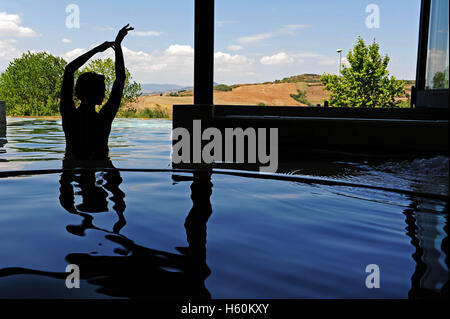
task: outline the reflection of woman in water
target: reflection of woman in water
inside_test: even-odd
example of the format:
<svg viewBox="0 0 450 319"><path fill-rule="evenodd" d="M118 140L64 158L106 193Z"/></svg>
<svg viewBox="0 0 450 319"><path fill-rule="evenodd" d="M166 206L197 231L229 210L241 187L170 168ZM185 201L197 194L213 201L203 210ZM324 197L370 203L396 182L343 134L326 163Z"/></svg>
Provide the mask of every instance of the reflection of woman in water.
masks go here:
<svg viewBox="0 0 450 319"><path fill-rule="evenodd" d="M62 173L60 179L60 204L67 212L81 216L84 220L80 226L69 225L66 230L73 234L83 236L86 229L99 229L93 225L93 217L89 214L98 213L109 212L108 201L108 196L113 204L112 209L117 215L117 220L113 228L113 232L118 234L125 225L126 221L124 215L126 205L124 200L125 196L124 192L119 187L122 181L119 171L113 170L105 172L87 171L75 172L68 170ZM74 192L74 188L79 189ZM81 203L76 205L76 201ZM109 193L113 195L110 198Z"/></svg>
<svg viewBox="0 0 450 319"><path fill-rule="evenodd" d="M61 93L60 110L62 118L62 124L66 139L66 151L63 168L68 169L77 167L88 168L115 168L109 159L108 139L111 129L112 122L119 108L121 101L126 78L124 60L121 45L124 38L132 28L127 25L119 31L114 42L105 42L82 55L67 65L65 69ZM95 227L90 224L92 217L86 213L108 212L108 191L112 193L113 208L116 212L119 219L114 228L114 232L118 233L125 224L123 213L125 209L124 194L119 187L122 181L119 171L113 170L101 173L102 177L99 181L94 170L81 171L76 173L68 170L63 172L61 176L61 193L60 200L61 204L68 212L80 215L84 218L83 225L79 227L69 226L68 230L73 233L82 234L85 228ZM80 75L75 86L75 95L82 102L77 109L73 100L74 72L78 69L97 53L103 52L109 48L115 49L115 67L116 75L109 99L97 114L95 107L102 104L105 96L105 82L104 76L93 72L88 72ZM82 204L74 205L73 181L79 187L82 198Z"/></svg>
<svg viewBox="0 0 450 319"><path fill-rule="evenodd" d="M127 25L121 29L114 42L105 42L82 55L67 65L65 69L61 92L60 111L62 118L62 124L66 139L66 151L64 167L72 167L74 161L81 161L87 164L91 164L97 161L103 162L109 159L108 139L111 129L112 122L120 106L125 82L125 66L121 44L124 38L132 28ZM96 105L101 105L105 96L105 89L104 76L91 72L80 75L75 86L75 95L81 102L80 106L76 109L73 99L74 73L93 56L108 49L112 47L115 51L115 69L116 75L109 99L98 113L94 110Z"/></svg>

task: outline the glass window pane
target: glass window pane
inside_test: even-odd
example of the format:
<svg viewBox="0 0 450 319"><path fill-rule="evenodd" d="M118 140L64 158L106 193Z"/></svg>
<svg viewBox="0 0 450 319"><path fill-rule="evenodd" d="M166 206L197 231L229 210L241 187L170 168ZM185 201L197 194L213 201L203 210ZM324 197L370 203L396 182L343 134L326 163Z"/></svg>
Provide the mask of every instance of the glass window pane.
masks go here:
<svg viewBox="0 0 450 319"><path fill-rule="evenodd" d="M337 95L326 89L320 79L323 74L339 75L344 66L350 66L346 58L361 36L367 46L372 45L375 40L379 47L380 56L388 55L390 59L387 68L390 77L395 76L397 80L405 80L405 93L396 96L396 102L403 107L410 107L411 88L415 82L416 73L420 4L420 0L370 1L350 0L344 1L326 0L314 1L270 0L216 0L215 25L215 79L214 104L236 105L300 106L324 104L326 100L333 106L355 106L357 102L344 103L344 97L338 101L330 95ZM384 102L378 106L387 107Z"/></svg>
<svg viewBox="0 0 450 319"><path fill-rule="evenodd" d="M436 89L449 88L449 8L449 0L433 0L431 4L430 27L429 36L428 55L426 79L426 87L429 89Z"/></svg>

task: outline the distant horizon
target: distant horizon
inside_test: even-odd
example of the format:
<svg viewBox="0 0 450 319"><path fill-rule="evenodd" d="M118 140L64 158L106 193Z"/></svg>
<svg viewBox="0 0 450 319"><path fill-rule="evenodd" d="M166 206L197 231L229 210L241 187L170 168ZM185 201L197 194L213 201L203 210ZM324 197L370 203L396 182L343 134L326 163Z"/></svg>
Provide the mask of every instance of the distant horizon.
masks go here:
<svg viewBox="0 0 450 319"><path fill-rule="evenodd" d="M309 73L302 73L300 74L290 75L282 78L272 79L274 80L269 80L261 82L256 82L236 83L224 83L214 82L214 85L224 84L229 86L234 85L256 84L262 84L266 82L274 82L278 80L282 80L284 78L288 78L293 76L302 75L312 75L321 76L321 74ZM149 83L137 82L141 85L159 85L164 86L162 85L169 86L178 86L182 88L187 88L194 87L194 84L189 85L185 85L173 83L157 83L155 82ZM415 81L415 79L401 79L397 78L397 80L408 81Z"/></svg>
<svg viewBox="0 0 450 319"><path fill-rule="evenodd" d="M342 63L346 63L345 57L360 35L369 43L375 39L380 44L381 54L388 54L391 59L389 66L390 73L399 79L415 79L420 1L400 0L376 3L379 13L379 25L368 27L367 20L371 14L372 1L349 0L344 2L325 0L310 2L255 0L242 1L232 0L215 0L215 81L223 84L260 83L305 73L321 74L326 73L339 74L339 56L336 50L342 49ZM118 2L78 0L75 6L79 12L79 26L70 25L74 7L56 0L46 0L38 2L0 0L0 70L4 71L10 61L28 50L35 52L45 51L70 61L95 45L114 38L119 28L128 23L136 28L124 42L125 63L136 82L160 84L174 83L181 86L193 86L194 22L194 1L176 0L161 2L155 0ZM113 52L109 51L94 58L113 57Z"/></svg>

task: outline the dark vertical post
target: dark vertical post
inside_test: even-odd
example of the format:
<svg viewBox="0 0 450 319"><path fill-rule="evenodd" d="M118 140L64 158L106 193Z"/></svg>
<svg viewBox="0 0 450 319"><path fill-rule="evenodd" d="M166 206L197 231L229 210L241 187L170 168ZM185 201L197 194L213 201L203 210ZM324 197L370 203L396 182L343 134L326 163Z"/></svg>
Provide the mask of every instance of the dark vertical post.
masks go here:
<svg viewBox="0 0 450 319"><path fill-rule="evenodd" d="M6 103L4 101L0 101L0 126L2 125L6 125Z"/></svg>
<svg viewBox="0 0 450 319"><path fill-rule="evenodd" d="M416 90L425 90L425 83L427 58L428 44L429 30L430 16L431 4L431 0L422 0L421 2L420 25L419 30L418 53L417 63L416 78Z"/></svg>
<svg viewBox="0 0 450 319"><path fill-rule="evenodd" d="M213 105L214 60L214 0L195 0L195 15L194 54L194 104L200 104Z"/></svg>
<svg viewBox="0 0 450 319"><path fill-rule="evenodd" d="M4 101L0 101L0 148L3 147L4 143L3 140L7 141L6 140L1 138L6 138L6 104Z"/></svg>

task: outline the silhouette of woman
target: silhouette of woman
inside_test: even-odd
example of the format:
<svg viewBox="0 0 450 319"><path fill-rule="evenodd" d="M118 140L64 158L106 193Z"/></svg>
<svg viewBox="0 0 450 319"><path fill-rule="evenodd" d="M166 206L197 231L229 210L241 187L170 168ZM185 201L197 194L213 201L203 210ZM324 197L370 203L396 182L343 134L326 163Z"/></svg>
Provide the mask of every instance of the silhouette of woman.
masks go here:
<svg viewBox="0 0 450 319"><path fill-rule="evenodd" d="M62 118L62 124L66 140L66 152L63 167L75 167L74 162L86 164L91 167L93 163L109 162L109 155L108 140L111 129L112 122L119 108L125 83L125 66L121 44L124 38L133 28L128 24L119 31L115 40L111 42L105 42L82 55L68 64L65 69L61 92L60 111ZM105 87L104 76L93 72L82 73L75 84L75 95L81 102L80 106L76 109L73 99L74 73L93 56L109 48L115 49L115 67L116 77L108 100L97 114L94 106L102 104L105 96Z"/></svg>

